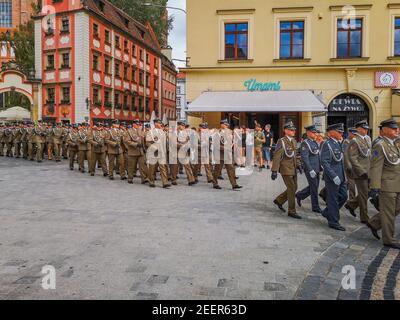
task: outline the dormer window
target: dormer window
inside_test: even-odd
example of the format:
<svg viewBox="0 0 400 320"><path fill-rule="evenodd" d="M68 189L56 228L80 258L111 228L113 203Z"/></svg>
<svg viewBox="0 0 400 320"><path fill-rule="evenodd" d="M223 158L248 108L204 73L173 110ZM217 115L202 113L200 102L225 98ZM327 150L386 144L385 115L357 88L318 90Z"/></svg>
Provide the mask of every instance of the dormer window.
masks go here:
<svg viewBox="0 0 400 320"><path fill-rule="evenodd" d="M104 2L100 1L101 0L96 0L94 1L97 7L103 12L104 12Z"/></svg>
<svg viewBox="0 0 400 320"><path fill-rule="evenodd" d="M126 18L124 18L124 23L127 28L129 27L129 20Z"/></svg>

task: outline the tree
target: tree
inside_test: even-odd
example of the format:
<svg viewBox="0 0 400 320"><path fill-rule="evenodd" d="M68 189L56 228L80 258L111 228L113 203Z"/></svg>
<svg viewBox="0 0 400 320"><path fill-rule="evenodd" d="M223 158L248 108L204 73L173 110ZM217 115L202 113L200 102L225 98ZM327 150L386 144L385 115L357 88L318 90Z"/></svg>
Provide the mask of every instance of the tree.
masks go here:
<svg viewBox="0 0 400 320"><path fill-rule="evenodd" d="M23 71L28 72L34 69L34 23L32 19L25 24L19 26L18 30L11 32L4 33L0 34L0 42L8 42L12 48L14 52L15 58L16 63L20 66Z"/></svg>
<svg viewBox="0 0 400 320"><path fill-rule="evenodd" d="M164 8L167 4L167 0L110 0L110 2L138 21L144 24L148 21L151 25L156 36L161 46L167 46L167 37L168 33L172 30L173 17L168 17ZM152 3L158 6L144 6L143 3Z"/></svg>

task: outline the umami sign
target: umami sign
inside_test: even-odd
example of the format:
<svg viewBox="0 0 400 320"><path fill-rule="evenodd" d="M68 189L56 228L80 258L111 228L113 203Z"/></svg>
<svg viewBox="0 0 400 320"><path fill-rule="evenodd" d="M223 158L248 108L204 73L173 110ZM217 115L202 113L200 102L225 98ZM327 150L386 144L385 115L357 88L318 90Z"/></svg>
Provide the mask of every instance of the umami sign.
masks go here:
<svg viewBox="0 0 400 320"><path fill-rule="evenodd" d="M249 79L244 82L244 86L248 89L246 90L251 92L256 91L280 91L281 89L281 85L280 81L278 82L259 82L258 83L256 79Z"/></svg>

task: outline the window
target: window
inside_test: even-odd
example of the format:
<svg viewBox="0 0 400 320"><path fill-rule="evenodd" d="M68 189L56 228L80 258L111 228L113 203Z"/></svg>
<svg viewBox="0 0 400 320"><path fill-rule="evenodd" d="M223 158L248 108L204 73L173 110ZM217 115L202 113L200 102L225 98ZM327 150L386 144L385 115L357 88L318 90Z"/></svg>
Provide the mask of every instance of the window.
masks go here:
<svg viewBox="0 0 400 320"><path fill-rule="evenodd" d="M119 94L117 93L115 94L114 95L115 108L116 108L120 109L121 107L121 105L119 101Z"/></svg>
<svg viewBox="0 0 400 320"><path fill-rule="evenodd" d="M154 90L158 90L158 78L154 78Z"/></svg>
<svg viewBox="0 0 400 320"><path fill-rule="evenodd" d="M97 88L93 88L93 94L92 101L93 99L93 104L98 105L99 103L99 89Z"/></svg>
<svg viewBox="0 0 400 320"><path fill-rule="evenodd" d="M123 109L127 111L128 109L129 111L128 96L129 95L124 95L123 102Z"/></svg>
<svg viewBox="0 0 400 320"><path fill-rule="evenodd" d="M123 76L125 80L128 80L128 69L129 65L128 64L124 64Z"/></svg>
<svg viewBox="0 0 400 320"><path fill-rule="evenodd" d="M128 41L126 40L124 40L124 52L128 53L129 51L128 45Z"/></svg>
<svg viewBox="0 0 400 320"><path fill-rule="evenodd" d="M69 32L69 21L68 17L64 17L63 19L62 17L61 28L61 32Z"/></svg>
<svg viewBox="0 0 400 320"><path fill-rule="evenodd" d="M53 88L47 88L47 98L46 103L49 104L54 104L55 102L55 89Z"/></svg>
<svg viewBox="0 0 400 320"><path fill-rule="evenodd" d="M12 0L0 0L0 28L12 28Z"/></svg>
<svg viewBox="0 0 400 320"><path fill-rule="evenodd" d="M177 107L181 107L181 97L177 97Z"/></svg>
<svg viewBox="0 0 400 320"><path fill-rule="evenodd" d="M281 21L280 24L280 59L302 59L304 56L304 21Z"/></svg>
<svg viewBox="0 0 400 320"><path fill-rule="evenodd" d="M150 99L146 98L146 108L147 112L151 111L149 110L150 106Z"/></svg>
<svg viewBox="0 0 400 320"><path fill-rule="evenodd" d="M139 71L139 85L142 86L144 85L144 73L143 71Z"/></svg>
<svg viewBox="0 0 400 320"><path fill-rule="evenodd" d="M149 64L150 64L150 56L147 52L146 54L146 63Z"/></svg>
<svg viewBox="0 0 400 320"><path fill-rule="evenodd" d="M120 64L116 62L115 63L115 76L118 77L119 77L120 73Z"/></svg>
<svg viewBox="0 0 400 320"><path fill-rule="evenodd" d="M96 37L100 36L99 35L98 29L98 25L97 24L93 24L93 35Z"/></svg>
<svg viewBox="0 0 400 320"><path fill-rule="evenodd" d="M62 87L62 99L61 103L66 104L70 103L70 87Z"/></svg>
<svg viewBox="0 0 400 320"><path fill-rule="evenodd" d="M104 96L104 106L110 108L111 106L110 95L110 91L106 90L105 89Z"/></svg>
<svg viewBox="0 0 400 320"><path fill-rule="evenodd" d="M247 59L248 55L248 23L225 23L225 59Z"/></svg>
<svg viewBox="0 0 400 320"><path fill-rule="evenodd" d="M337 58L356 58L362 56L362 35L363 19L349 19L348 21L344 19L338 19L337 24Z"/></svg>
<svg viewBox="0 0 400 320"><path fill-rule="evenodd" d="M109 59L105 57L104 60L104 71L106 74L110 74L110 61Z"/></svg>
<svg viewBox="0 0 400 320"><path fill-rule="evenodd" d="M93 70L98 71L99 69L99 65L98 61L99 59L98 55L94 54L93 55Z"/></svg>
<svg viewBox="0 0 400 320"><path fill-rule="evenodd" d="M151 81L150 74L148 73L146 73L146 87L149 88L150 86L150 79Z"/></svg>
<svg viewBox="0 0 400 320"><path fill-rule="evenodd" d="M105 30L104 34L105 38L105 43L110 44L110 32L109 30Z"/></svg>
<svg viewBox="0 0 400 320"><path fill-rule="evenodd" d="M177 86L177 93L178 95L181 94L181 87L179 86Z"/></svg>
<svg viewBox="0 0 400 320"><path fill-rule="evenodd" d="M139 51L139 57L142 62L143 60L144 57L143 56L143 51L141 48Z"/></svg>
<svg viewBox="0 0 400 320"><path fill-rule="evenodd" d="M154 68L157 69L158 69L158 67L157 58L154 58Z"/></svg>
<svg viewBox="0 0 400 320"><path fill-rule="evenodd" d="M132 82L137 83L137 74L136 67L133 66L132 69Z"/></svg>
<svg viewBox="0 0 400 320"><path fill-rule="evenodd" d="M70 62L69 55L70 57L69 53L62 53L62 61L61 68L69 68L70 66Z"/></svg>
<svg viewBox="0 0 400 320"><path fill-rule="evenodd" d="M47 65L46 69L49 70L53 70L55 68L54 61L54 56L53 54L49 54L48 56L47 54Z"/></svg>
<svg viewBox="0 0 400 320"><path fill-rule="evenodd" d="M54 33L54 29L53 20L50 18L48 18L47 21L47 26L46 35L53 35Z"/></svg>
<svg viewBox="0 0 400 320"><path fill-rule="evenodd" d="M115 38L115 47L119 49L120 47L120 37L116 35Z"/></svg>
<svg viewBox="0 0 400 320"><path fill-rule="evenodd" d="M139 112L143 112L144 110L143 103L143 99L144 98L140 97L138 99L138 110Z"/></svg>
<svg viewBox="0 0 400 320"><path fill-rule="evenodd" d="M400 56L400 18L395 18L395 27L394 44L394 56Z"/></svg>
<svg viewBox="0 0 400 320"><path fill-rule="evenodd" d="M137 56L137 50L136 45L132 45L132 56L136 58Z"/></svg>
<svg viewBox="0 0 400 320"><path fill-rule="evenodd" d="M131 98L131 109L132 111L136 111L135 98L136 97L132 95Z"/></svg>

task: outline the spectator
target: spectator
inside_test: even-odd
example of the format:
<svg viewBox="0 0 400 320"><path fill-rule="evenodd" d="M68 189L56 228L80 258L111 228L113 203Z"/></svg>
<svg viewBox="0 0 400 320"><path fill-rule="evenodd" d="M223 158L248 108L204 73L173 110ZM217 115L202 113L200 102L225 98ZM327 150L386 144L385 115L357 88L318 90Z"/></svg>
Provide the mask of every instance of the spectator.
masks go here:
<svg viewBox="0 0 400 320"><path fill-rule="evenodd" d="M269 169L270 169L271 159L271 152L274 139L273 131L272 133L271 130L271 125L269 124L268 123L265 127L264 135L265 137L265 142L263 145L263 149L264 159L266 163L266 168Z"/></svg>

